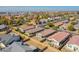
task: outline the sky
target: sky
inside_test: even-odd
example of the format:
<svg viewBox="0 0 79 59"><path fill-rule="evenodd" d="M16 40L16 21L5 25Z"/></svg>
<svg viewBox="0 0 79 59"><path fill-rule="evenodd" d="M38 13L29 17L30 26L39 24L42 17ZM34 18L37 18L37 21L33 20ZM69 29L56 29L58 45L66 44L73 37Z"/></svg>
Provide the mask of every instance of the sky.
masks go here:
<svg viewBox="0 0 79 59"><path fill-rule="evenodd" d="M0 6L0 12L13 12L18 11L16 12L21 11L79 11L79 6Z"/></svg>

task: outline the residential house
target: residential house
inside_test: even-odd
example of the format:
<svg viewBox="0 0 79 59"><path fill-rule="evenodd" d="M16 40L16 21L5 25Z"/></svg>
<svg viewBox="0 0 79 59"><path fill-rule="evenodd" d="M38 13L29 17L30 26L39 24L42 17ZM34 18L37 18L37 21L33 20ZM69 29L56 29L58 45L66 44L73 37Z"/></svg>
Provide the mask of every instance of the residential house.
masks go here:
<svg viewBox="0 0 79 59"><path fill-rule="evenodd" d="M72 36L64 47L66 49L70 51L75 51L79 52L79 35L76 35Z"/></svg>
<svg viewBox="0 0 79 59"><path fill-rule="evenodd" d="M39 24L37 25L41 26L45 26L47 24L48 20L49 19L40 19Z"/></svg>
<svg viewBox="0 0 79 59"><path fill-rule="evenodd" d="M15 41L19 41L20 40L20 36L10 35L12 34L6 34L8 35L4 34L6 35L1 35L0 37L0 41L6 46L11 44Z"/></svg>
<svg viewBox="0 0 79 59"><path fill-rule="evenodd" d="M0 31L3 31L7 29L8 28L7 25L2 24L1 26L0 24Z"/></svg>
<svg viewBox="0 0 79 59"><path fill-rule="evenodd" d="M49 17L48 20L49 22L53 21L53 19Z"/></svg>
<svg viewBox="0 0 79 59"><path fill-rule="evenodd" d="M32 52L37 49L36 47L32 46L22 45L21 42L15 42L13 43L9 46L2 50L2 51L7 52Z"/></svg>
<svg viewBox="0 0 79 59"><path fill-rule="evenodd" d="M65 44L68 40L68 38L70 35L70 33L66 32L58 32L48 37L48 40L49 44L50 44L55 47L58 48L59 48Z"/></svg>
<svg viewBox="0 0 79 59"><path fill-rule="evenodd" d="M55 30L50 29L46 29L36 34L36 38L37 36L40 40L44 40L49 36L56 32Z"/></svg>
<svg viewBox="0 0 79 59"><path fill-rule="evenodd" d="M31 36L31 35L35 35L36 33L44 30L44 28L38 27L33 29L27 30L26 29L25 34L27 34Z"/></svg>
<svg viewBox="0 0 79 59"><path fill-rule="evenodd" d="M59 27L59 31L67 31L66 28L67 30L67 25L69 24L65 23Z"/></svg>
<svg viewBox="0 0 79 59"><path fill-rule="evenodd" d="M69 20L73 21L73 20L77 19L76 18L72 16L68 18L70 19Z"/></svg>
<svg viewBox="0 0 79 59"><path fill-rule="evenodd" d="M60 21L62 17L58 16L54 16L53 18L54 22L56 22Z"/></svg>
<svg viewBox="0 0 79 59"><path fill-rule="evenodd" d="M60 26L64 24L63 22L57 22L53 24L56 26Z"/></svg>
<svg viewBox="0 0 79 59"><path fill-rule="evenodd" d="M62 22L67 24L69 21L70 20L65 20Z"/></svg>
<svg viewBox="0 0 79 59"><path fill-rule="evenodd" d="M6 15L5 18L9 20L12 20L11 17L12 16Z"/></svg>
<svg viewBox="0 0 79 59"><path fill-rule="evenodd" d="M74 27L76 30L79 29L79 23L75 25L74 26Z"/></svg>
<svg viewBox="0 0 79 59"><path fill-rule="evenodd" d="M31 25L32 26L23 25L17 28L22 32L26 32L24 31L35 28L35 26Z"/></svg>
<svg viewBox="0 0 79 59"><path fill-rule="evenodd" d="M65 30L67 29L67 24L66 23L60 26L61 27Z"/></svg>

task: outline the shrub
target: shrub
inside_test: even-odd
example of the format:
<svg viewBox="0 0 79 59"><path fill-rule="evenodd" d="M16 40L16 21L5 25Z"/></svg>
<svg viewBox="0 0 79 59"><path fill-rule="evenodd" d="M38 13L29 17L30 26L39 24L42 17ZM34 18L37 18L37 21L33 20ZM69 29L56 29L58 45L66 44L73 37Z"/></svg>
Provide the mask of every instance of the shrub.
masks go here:
<svg viewBox="0 0 79 59"><path fill-rule="evenodd" d="M53 26L52 29L57 30L59 29L59 26Z"/></svg>
<svg viewBox="0 0 79 59"><path fill-rule="evenodd" d="M67 29L70 31L74 31L74 25L70 23L70 24L67 25Z"/></svg>
<svg viewBox="0 0 79 59"><path fill-rule="evenodd" d="M51 28L47 25L44 27L47 29Z"/></svg>

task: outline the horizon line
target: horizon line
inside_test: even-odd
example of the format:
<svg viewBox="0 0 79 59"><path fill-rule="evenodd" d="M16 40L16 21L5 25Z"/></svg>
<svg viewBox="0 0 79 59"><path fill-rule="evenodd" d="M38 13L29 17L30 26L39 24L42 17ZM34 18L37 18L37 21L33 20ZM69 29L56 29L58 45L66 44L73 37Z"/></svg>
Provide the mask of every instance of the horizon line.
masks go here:
<svg viewBox="0 0 79 59"><path fill-rule="evenodd" d="M79 6L0 6L0 12L13 12L26 11L26 12L29 11L37 11L35 12L42 11L79 11Z"/></svg>

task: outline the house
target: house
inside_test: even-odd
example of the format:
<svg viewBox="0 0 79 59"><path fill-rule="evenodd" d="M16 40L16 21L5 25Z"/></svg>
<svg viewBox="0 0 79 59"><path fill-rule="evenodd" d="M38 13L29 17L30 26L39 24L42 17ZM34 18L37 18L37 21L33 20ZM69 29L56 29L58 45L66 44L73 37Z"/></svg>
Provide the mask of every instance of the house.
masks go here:
<svg viewBox="0 0 79 59"><path fill-rule="evenodd" d="M66 32L58 32L52 35L47 38L50 45L54 46L54 47L59 48L64 45L62 44L65 44L67 40L68 42L68 38L70 35L70 33Z"/></svg>
<svg viewBox="0 0 79 59"><path fill-rule="evenodd" d="M62 17L60 16L54 16L53 18L54 22L56 22L60 21Z"/></svg>
<svg viewBox="0 0 79 59"><path fill-rule="evenodd" d="M62 27L65 31L67 29L67 25L69 24L64 23L66 24L61 25L60 27Z"/></svg>
<svg viewBox="0 0 79 59"><path fill-rule="evenodd" d="M53 21L53 20L50 16L48 19L49 22Z"/></svg>
<svg viewBox="0 0 79 59"><path fill-rule="evenodd" d="M13 43L9 46L2 50L2 51L7 52L32 52L37 49L36 47L32 46L22 45L21 42L15 42Z"/></svg>
<svg viewBox="0 0 79 59"><path fill-rule="evenodd" d="M62 18L59 16L55 16L54 19L56 20L60 20Z"/></svg>
<svg viewBox="0 0 79 59"><path fill-rule="evenodd" d="M9 20L11 20L11 16L7 15L4 17Z"/></svg>
<svg viewBox="0 0 79 59"><path fill-rule="evenodd" d="M64 20L63 23L68 23L70 21L68 20Z"/></svg>
<svg viewBox="0 0 79 59"><path fill-rule="evenodd" d="M7 25L2 24L1 26L0 24L0 31L3 31L7 29Z"/></svg>
<svg viewBox="0 0 79 59"><path fill-rule="evenodd" d="M48 20L49 19L40 19L39 24L38 22L39 26L45 26L47 24Z"/></svg>
<svg viewBox="0 0 79 59"><path fill-rule="evenodd" d="M64 47L64 48L69 50L70 51L75 51L79 52L79 35L75 35L73 36L72 36Z"/></svg>
<svg viewBox="0 0 79 59"><path fill-rule="evenodd" d="M64 24L63 22L57 22L53 24L56 26L60 26Z"/></svg>
<svg viewBox="0 0 79 59"><path fill-rule="evenodd" d="M72 16L68 18L70 19L69 20L73 21L73 20L77 19L73 16Z"/></svg>
<svg viewBox="0 0 79 59"><path fill-rule="evenodd" d="M59 31L67 31L66 28L67 30L67 25L69 24L65 23L59 27Z"/></svg>
<svg viewBox="0 0 79 59"><path fill-rule="evenodd" d="M36 38L37 36L38 38L43 40L47 38L49 36L56 32L55 30L50 29L46 29L36 34Z"/></svg>
<svg viewBox="0 0 79 59"><path fill-rule="evenodd" d="M22 32L26 32L24 31L35 28L35 26L31 25L32 26L23 25L17 28Z"/></svg>
<svg viewBox="0 0 79 59"><path fill-rule="evenodd" d="M27 30L26 29L25 34L30 34L31 36L31 34L35 35L36 33L44 30L44 28L40 27L38 27L33 29Z"/></svg>
<svg viewBox="0 0 79 59"><path fill-rule="evenodd" d="M75 25L74 26L74 27L76 30L79 29L79 23Z"/></svg>
<svg viewBox="0 0 79 59"><path fill-rule="evenodd" d="M18 36L13 35L9 34L5 35L1 35L0 37L0 41L6 46L11 44L15 41L19 41L20 39L20 37Z"/></svg>

